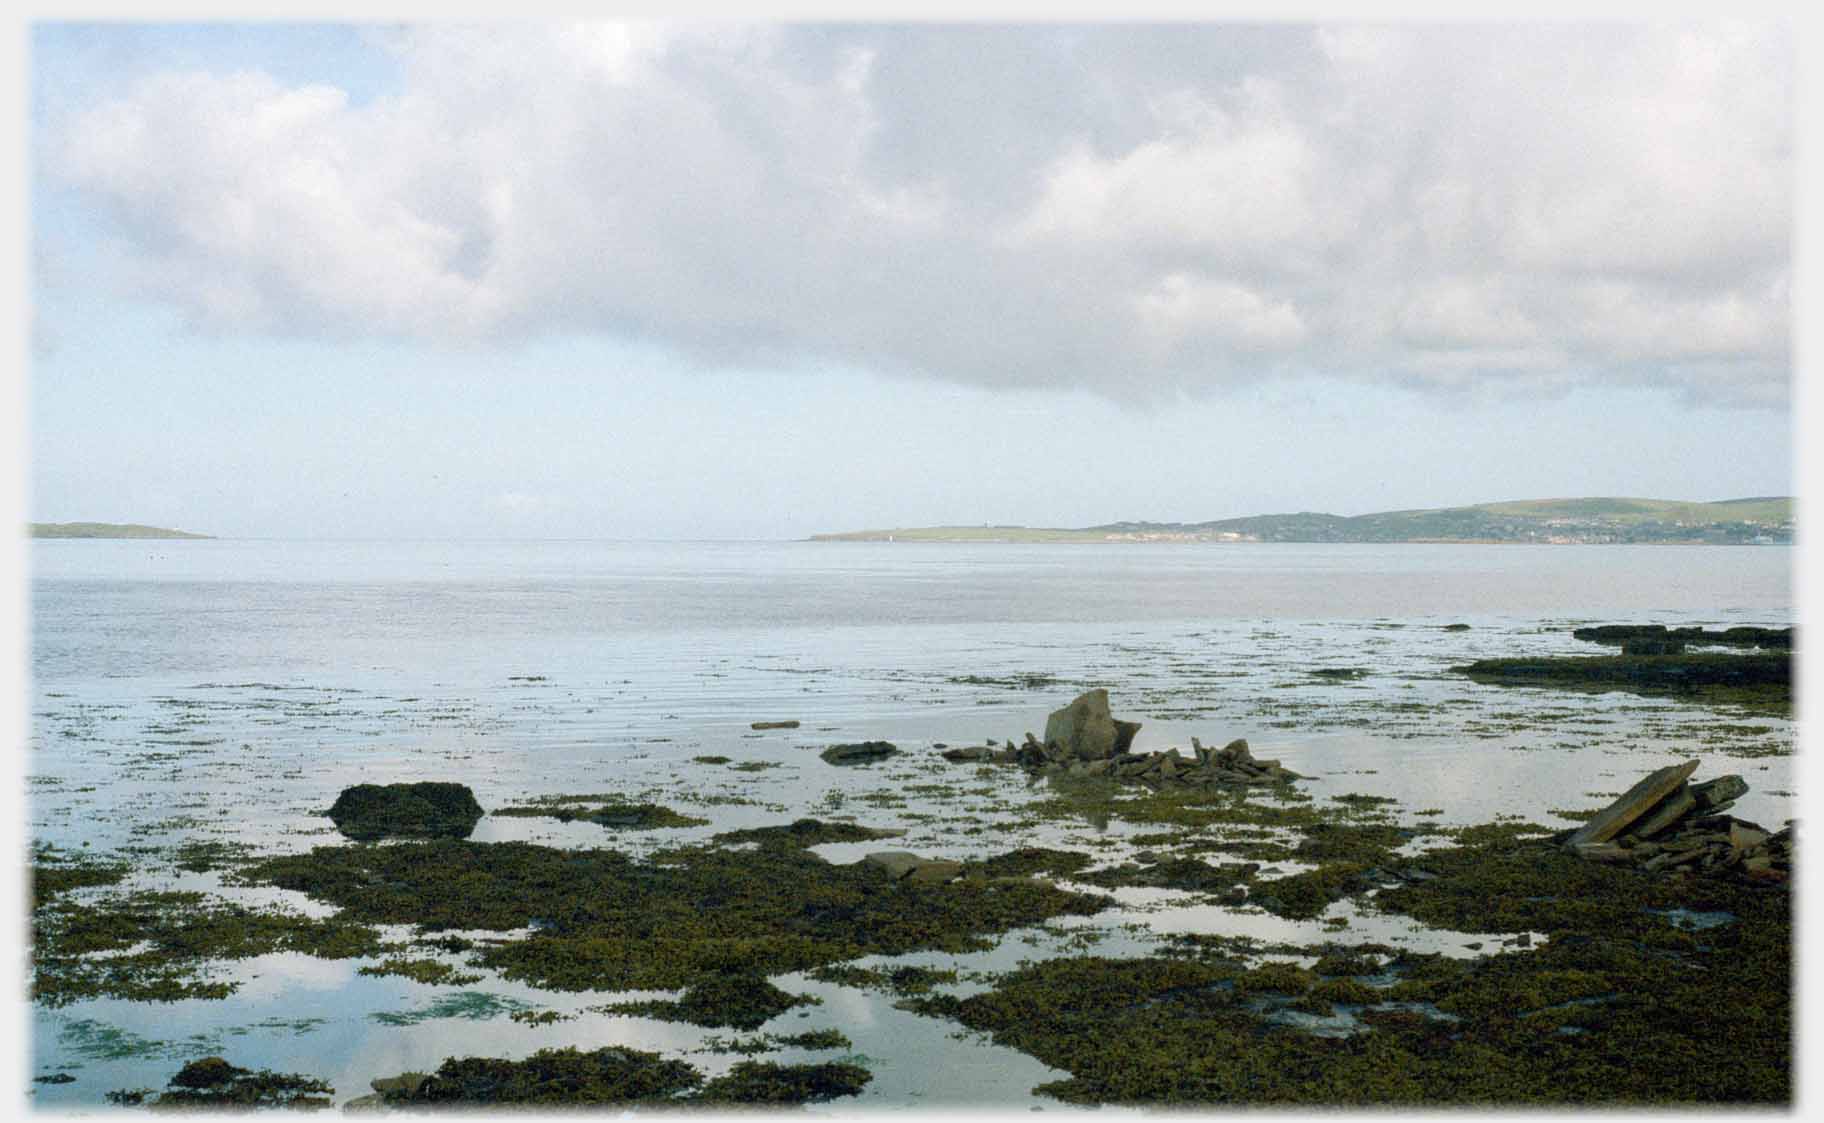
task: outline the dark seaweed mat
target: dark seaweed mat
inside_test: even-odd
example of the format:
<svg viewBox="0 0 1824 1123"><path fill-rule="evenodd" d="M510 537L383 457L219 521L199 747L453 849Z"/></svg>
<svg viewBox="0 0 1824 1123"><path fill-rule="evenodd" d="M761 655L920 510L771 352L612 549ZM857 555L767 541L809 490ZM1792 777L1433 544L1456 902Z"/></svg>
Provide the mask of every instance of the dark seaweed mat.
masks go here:
<svg viewBox="0 0 1824 1123"><path fill-rule="evenodd" d="M1550 942L1472 962L1407 953L1385 967L1399 979L1391 988L1368 988L1360 977L1328 977L1281 963L1248 971L1225 959L1051 960L1014 971L986 994L913 1000L924 1013L952 1017L1073 1075L1039 1089L1065 1101L1087 1102L1372 1105L1558 1105L1787 1104L1792 1099L1790 894L1718 878L1655 878L1582 860L1494 830L1470 833L1465 844L1424 856L1436 879L1381 893L1373 903L1435 924L1478 931L1544 931ZM1342 1038L1319 1037L1264 1019L1262 1003L1312 1014L1354 1013L1364 1031ZM1732 913L1735 922L1700 933L1681 931L1647 910L1674 906ZM1320 967L1363 971L1385 948L1330 945ZM1426 1003L1433 1014L1387 1003Z"/></svg>
<svg viewBox="0 0 1824 1123"><path fill-rule="evenodd" d="M541 986L566 990L674 989L716 972L768 974L803 969L869 954L895 954L924 949L959 951L983 948L983 936L1033 924L1060 914L1091 915L1110 904L1107 898L1061 890L1040 881L961 881L945 885L892 884L881 870L863 863L836 865L781 841L738 852L707 846L666 851L643 863L609 850L568 851L519 842L486 844L443 840L382 846L327 847L251 865L246 876L341 906L346 921L412 924L437 929L536 929L530 937L480 949L478 962ZM830 832L806 830L797 835L820 838Z"/></svg>

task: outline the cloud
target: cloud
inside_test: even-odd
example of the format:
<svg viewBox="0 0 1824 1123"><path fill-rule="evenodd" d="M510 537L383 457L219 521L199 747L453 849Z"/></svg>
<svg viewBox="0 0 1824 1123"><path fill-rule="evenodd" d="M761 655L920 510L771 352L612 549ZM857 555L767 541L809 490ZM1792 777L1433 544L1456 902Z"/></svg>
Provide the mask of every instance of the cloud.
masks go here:
<svg viewBox="0 0 1824 1123"><path fill-rule="evenodd" d="M120 97L63 111L43 129L42 173L108 215L126 285L210 330L479 342L602 331L665 344L703 364L846 365L991 387L1077 385L1119 399L1157 399L1296 370L1420 385L1552 391L1582 380L1661 384L1716 401L1783 402L1790 376L1789 245L1793 208L1792 49L1778 26L1589 25L1032 27L730 26L694 24L408 28L384 39L399 68L398 91L356 104L333 84L285 85L264 74L171 70L140 80Z"/></svg>

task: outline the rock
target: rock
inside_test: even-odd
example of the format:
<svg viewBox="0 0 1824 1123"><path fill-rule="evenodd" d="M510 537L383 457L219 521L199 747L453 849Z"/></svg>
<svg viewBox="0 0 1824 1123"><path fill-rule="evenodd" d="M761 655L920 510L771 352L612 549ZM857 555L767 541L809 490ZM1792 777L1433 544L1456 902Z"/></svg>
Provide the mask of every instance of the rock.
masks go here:
<svg viewBox="0 0 1824 1123"><path fill-rule="evenodd" d="M797 720L783 720L781 721L758 721L751 723L750 728L754 730L789 729L798 729L801 723Z"/></svg>
<svg viewBox="0 0 1824 1123"><path fill-rule="evenodd" d="M362 842L387 838L467 837L484 812L468 786L449 782L421 782L383 785L362 784L344 789L327 813L343 835Z"/></svg>
<svg viewBox="0 0 1824 1123"><path fill-rule="evenodd" d="M1741 776L1731 774L1709 781L1689 786L1691 794L1695 797L1698 809L1712 814L1731 804L1749 791L1749 786Z"/></svg>
<svg viewBox="0 0 1824 1123"><path fill-rule="evenodd" d="M908 875L920 865L928 860L912 852L898 851L883 851L868 854L863 857L862 863L875 866L885 871L890 880L898 881Z"/></svg>
<svg viewBox="0 0 1824 1123"><path fill-rule="evenodd" d="M899 750L893 744L883 741L869 741L857 743L833 745L821 753L821 758L828 763L839 765L866 763L897 754Z"/></svg>
<svg viewBox="0 0 1824 1123"><path fill-rule="evenodd" d="M1635 638L1623 640L1621 647L1622 654L1631 656L1652 655L1671 655L1682 654L1686 648L1683 640L1666 638Z"/></svg>
<svg viewBox="0 0 1824 1123"><path fill-rule="evenodd" d="M1698 802L1689 785L1681 785L1647 815L1643 816L1630 830L1629 834L1645 839L1661 833L1695 810Z"/></svg>
<svg viewBox="0 0 1824 1123"><path fill-rule="evenodd" d="M1667 766L1654 772L1641 780L1619 798L1587 822L1567 839L1565 845L1574 848L1580 844L1607 841L1623 831L1687 780L1695 771L1701 762L1694 760L1680 765Z"/></svg>
<svg viewBox="0 0 1824 1123"><path fill-rule="evenodd" d="M408 1098L416 1093L429 1077L425 1073L408 1072L392 1077L377 1078L370 1081L370 1088L382 1097L397 1096Z"/></svg>
<svg viewBox="0 0 1824 1123"><path fill-rule="evenodd" d="M1630 851L1616 844L1607 842L1577 844L1571 847L1574 852L1585 859L1612 863L1633 861Z"/></svg>
<svg viewBox="0 0 1824 1123"><path fill-rule="evenodd" d="M1731 825L1729 837L1729 841L1732 848L1738 851L1744 851L1763 844L1767 841L1770 836L1764 832L1737 823Z"/></svg>
<svg viewBox="0 0 1824 1123"><path fill-rule="evenodd" d="M930 884L944 883L964 874L964 865L956 861L925 858L914 853L902 851L884 851L867 854L861 862L884 870L890 881Z"/></svg>
<svg viewBox="0 0 1824 1123"><path fill-rule="evenodd" d="M1049 714L1045 729L1045 743L1058 745L1067 755L1080 759L1105 759L1125 752L1140 727L1138 723L1116 721L1110 714L1106 689L1096 689L1081 694L1068 705Z"/></svg>
<svg viewBox="0 0 1824 1123"><path fill-rule="evenodd" d="M955 879L963 874L965 868L961 862L949 860L927 860L916 867L902 880L909 883L940 884Z"/></svg>
<svg viewBox="0 0 1824 1123"><path fill-rule="evenodd" d="M943 758L953 763L976 762L988 762L996 759L998 751L986 746L948 749L942 752Z"/></svg>

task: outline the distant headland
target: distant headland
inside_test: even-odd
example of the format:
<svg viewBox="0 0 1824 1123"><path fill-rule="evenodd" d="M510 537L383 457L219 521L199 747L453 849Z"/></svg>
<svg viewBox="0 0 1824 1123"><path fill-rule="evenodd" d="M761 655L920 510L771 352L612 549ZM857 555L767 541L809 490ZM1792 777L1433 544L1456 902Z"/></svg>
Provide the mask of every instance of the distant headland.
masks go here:
<svg viewBox="0 0 1824 1123"><path fill-rule="evenodd" d="M92 522L74 522L70 523L29 523L30 537L62 539L208 539L214 536L138 524L119 524Z"/></svg>
<svg viewBox="0 0 1824 1123"><path fill-rule="evenodd" d="M1077 529L1012 526L948 526L861 531L813 535L811 541L1073 543L1100 542L1449 543L1591 544L1596 543L1724 544L1792 544L1794 524L1792 497L1758 497L1712 502L1619 498L1582 498L1509 501L1461 507L1394 511L1352 516L1308 512L1260 515L1195 523L1121 522Z"/></svg>

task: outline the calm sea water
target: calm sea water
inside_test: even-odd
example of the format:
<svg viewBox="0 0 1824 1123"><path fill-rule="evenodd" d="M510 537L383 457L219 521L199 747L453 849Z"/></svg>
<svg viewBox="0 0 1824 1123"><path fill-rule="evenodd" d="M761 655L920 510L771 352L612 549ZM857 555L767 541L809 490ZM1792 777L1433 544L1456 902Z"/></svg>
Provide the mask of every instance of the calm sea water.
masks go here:
<svg viewBox="0 0 1824 1123"><path fill-rule="evenodd" d="M1792 814L1791 721L1737 718L1667 700L1478 687L1448 669L1476 657L1593 651L1567 634L1586 621L1782 625L1793 622L1791 553L1787 548L498 542L224 542L38 541L32 544L30 827L35 840L108 854L220 839L286 852L325 842L322 809L350 782L457 778L491 808L536 794L616 790L712 816L712 827L624 836L540 819L484 819L475 837L645 849L809 814L912 827L907 848L961 858L1009 848L998 806L1020 791L927 805L904 789L947 776L932 746L1019 737L1082 688L1108 686L1117 715L1142 720L1141 749L1247 737L1257 751L1307 775L1311 794L1376 793L1465 824L1512 813L1544 822L1673 759L1705 758L1699 775L1741 772L1753 788L1736 813L1772 825ZM704 1037L691 1027L606 1015L538 1027L509 1021L514 1004L567 1010L605 997L552 995L490 976L458 1012L434 1013L448 989L355 975L359 963L279 956L225 967L243 986L230 1000L153 1006L103 1000L35 1014L34 1071L70 1071L76 1083L38 1086L40 1103L98 1104L107 1088L158 1086L187 1058L224 1050L235 1063L322 1075L350 1099L371 1079L468 1053L520 1056L547 1045L619 1043L686 1051ZM865 1099L872 1104L1032 1104L1027 1088L1058 1075L1018 1053L949 1037L954 1026L896 1011L873 995L793 977L781 985L825 997L814 1018L782 1029L841 1027L876 1073ZM1307 942L1319 928L1137 891L1097 919L1103 952L1146 943L1120 926L1137 920L1153 932L1212 930ZM829 742L884 736L908 752L887 766L835 770L815 755ZM1004 967L1063 938L1047 928L975 957L918 957L945 966ZM1474 935L1428 932L1361 915L1352 929L1360 937L1458 949ZM244 890L167 869L135 880L314 908L295 895ZM1018 841L1119 846L1121 824ZM742 774L692 761L708 753L776 767ZM751 721L790 718L799 730L754 733ZM1364 672L1341 682L1309 673L1338 666ZM711 1072L732 1058L690 1056Z"/></svg>

